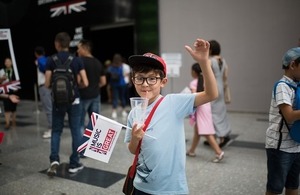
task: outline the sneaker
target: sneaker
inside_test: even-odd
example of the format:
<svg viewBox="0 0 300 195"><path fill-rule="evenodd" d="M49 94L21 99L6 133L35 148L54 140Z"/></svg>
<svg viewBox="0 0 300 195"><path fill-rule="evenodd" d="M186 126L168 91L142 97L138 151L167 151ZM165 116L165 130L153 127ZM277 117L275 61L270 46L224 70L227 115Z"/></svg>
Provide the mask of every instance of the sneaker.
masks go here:
<svg viewBox="0 0 300 195"><path fill-rule="evenodd" d="M124 109L122 112L122 117L127 117L127 113Z"/></svg>
<svg viewBox="0 0 300 195"><path fill-rule="evenodd" d="M213 161L211 162L218 163L224 158L224 151L222 151L220 155L216 155L215 159L211 160Z"/></svg>
<svg viewBox="0 0 300 195"><path fill-rule="evenodd" d="M117 118L117 114L116 111L113 111L112 114L112 118L115 119Z"/></svg>
<svg viewBox="0 0 300 195"><path fill-rule="evenodd" d="M56 171L59 165L59 162L57 161L53 161L50 165L50 166L47 171L47 175L50 177L52 177L56 175L57 171Z"/></svg>
<svg viewBox="0 0 300 195"><path fill-rule="evenodd" d="M70 165L68 170L70 174L71 173L73 174L76 173L84 168L83 164L79 163L76 165Z"/></svg>
<svg viewBox="0 0 300 195"><path fill-rule="evenodd" d="M51 130L47 130L49 131L45 131L42 137L45 139L51 138Z"/></svg>

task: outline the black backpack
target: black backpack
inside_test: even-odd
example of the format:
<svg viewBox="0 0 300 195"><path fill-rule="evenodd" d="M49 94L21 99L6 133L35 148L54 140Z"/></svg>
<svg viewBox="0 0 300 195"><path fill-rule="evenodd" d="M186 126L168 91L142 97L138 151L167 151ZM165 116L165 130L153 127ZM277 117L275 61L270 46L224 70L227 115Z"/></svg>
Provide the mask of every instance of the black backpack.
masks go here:
<svg viewBox="0 0 300 195"><path fill-rule="evenodd" d="M63 65L57 55L53 55L52 58L56 66L52 73L51 83L52 89L52 98L54 103L57 107L59 106L68 105L72 103L75 99L74 82L75 84L74 76L72 70L71 71L70 65L74 57L74 56L70 55L67 59Z"/></svg>

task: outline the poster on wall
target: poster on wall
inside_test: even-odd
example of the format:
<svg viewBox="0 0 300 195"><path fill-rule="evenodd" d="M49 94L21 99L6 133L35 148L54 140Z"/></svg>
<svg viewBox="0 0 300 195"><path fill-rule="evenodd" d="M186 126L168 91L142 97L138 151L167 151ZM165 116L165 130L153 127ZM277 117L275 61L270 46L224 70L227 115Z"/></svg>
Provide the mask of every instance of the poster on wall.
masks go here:
<svg viewBox="0 0 300 195"><path fill-rule="evenodd" d="M3 93L8 93L12 91L15 91L21 88L20 86L20 82L19 75L15 58L12 41L10 30L11 29L0 29L0 42L1 54L2 52L1 58L0 61L3 69L5 67L4 62L7 57L11 59L13 68L13 70L11 74L9 71L4 71L0 70L0 77L7 76L7 78L11 77L12 74L14 75L13 79L7 79L0 83L0 94ZM2 56L3 55L5 55L6 56Z"/></svg>

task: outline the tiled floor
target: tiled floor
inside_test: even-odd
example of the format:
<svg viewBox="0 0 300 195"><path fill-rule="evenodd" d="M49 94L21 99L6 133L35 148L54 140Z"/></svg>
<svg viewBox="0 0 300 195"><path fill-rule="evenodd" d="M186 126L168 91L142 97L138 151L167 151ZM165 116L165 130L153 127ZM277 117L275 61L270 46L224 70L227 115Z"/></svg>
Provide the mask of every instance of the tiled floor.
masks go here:
<svg viewBox="0 0 300 195"><path fill-rule="evenodd" d="M50 144L48 139L42 139L42 133L46 130L45 115L42 111L37 112L37 108L41 108L40 104L30 101L23 100L17 108L17 126L7 131L4 131L4 119L2 115L0 118L0 131L6 132L3 142L0 146L1 151L0 156L0 195L80 195L84 194L95 195L116 195L121 194L122 187L127 170L134 157L127 150L123 142L124 132L119 137L109 163L105 163L88 158L81 159L86 168L74 176L70 175L66 172L68 160L71 149L71 141L69 129L66 127L62 136L60 153L61 157L61 167L60 165L58 176L51 179L44 173L49 165L49 160ZM219 194L226 195L260 195L264 194L266 178L266 159L264 147L265 132L267 127L267 114L238 113L230 112L229 117L232 127L232 134L233 142L228 146L224 148L225 152L225 158L220 164L215 164L210 162L214 155L211 148L202 144L203 139L196 150L197 157L187 157L186 172L187 172L190 194L193 195L215 195ZM191 140L193 132L186 119L186 131L187 147L191 144ZM103 103L102 108L102 115L110 117L111 113L111 106ZM125 124L126 119L118 118L119 122Z"/></svg>

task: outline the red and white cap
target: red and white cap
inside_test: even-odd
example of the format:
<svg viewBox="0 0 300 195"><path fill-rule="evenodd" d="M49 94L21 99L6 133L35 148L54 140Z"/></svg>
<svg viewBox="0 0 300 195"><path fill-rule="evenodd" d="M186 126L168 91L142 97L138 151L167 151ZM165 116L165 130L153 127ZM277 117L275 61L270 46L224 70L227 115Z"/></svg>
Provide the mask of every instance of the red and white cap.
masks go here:
<svg viewBox="0 0 300 195"><path fill-rule="evenodd" d="M133 55L129 57L128 62L129 60L129 65L133 67L133 66L142 65L146 65L153 66L153 67L161 69L164 73L166 75L167 73L166 64L164 60L159 56L152 53L146 53L142 55Z"/></svg>

